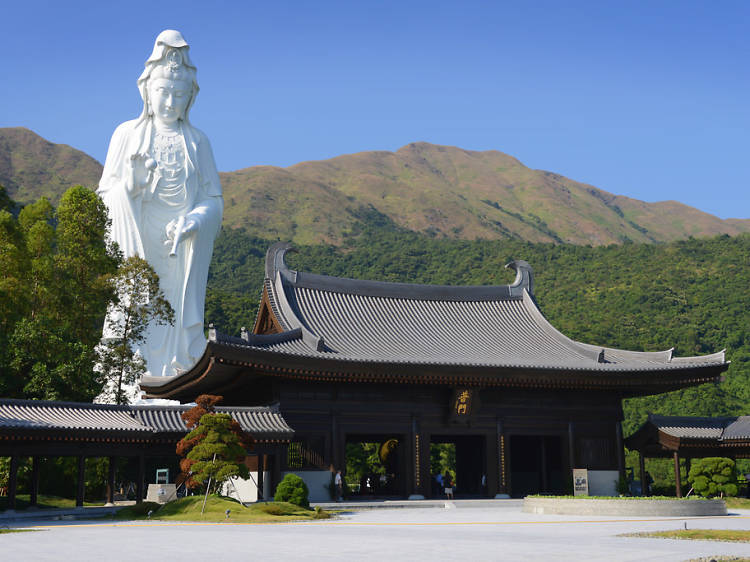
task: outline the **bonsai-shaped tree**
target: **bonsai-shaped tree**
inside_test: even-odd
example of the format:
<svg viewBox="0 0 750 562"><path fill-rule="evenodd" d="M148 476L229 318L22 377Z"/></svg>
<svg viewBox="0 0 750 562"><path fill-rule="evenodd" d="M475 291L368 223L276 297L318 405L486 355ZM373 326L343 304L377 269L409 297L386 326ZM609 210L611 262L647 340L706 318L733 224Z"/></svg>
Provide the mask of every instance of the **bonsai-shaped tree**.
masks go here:
<svg viewBox="0 0 750 562"><path fill-rule="evenodd" d="M708 457L706 458L693 460L688 476L688 480L695 492L703 497L728 496L735 496L738 491L738 485L734 461L728 458L716 457Z"/></svg>
<svg viewBox="0 0 750 562"><path fill-rule="evenodd" d="M249 478L248 469L244 463L247 451L253 447L254 439L228 414L216 413L215 405L224 399L220 396L202 395L196 399L196 406L181 415L190 431L177 445L177 454L181 456L180 467L182 471L181 477L187 488L194 489L210 482L210 490L218 490L227 479L236 476L243 478Z"/></svg>

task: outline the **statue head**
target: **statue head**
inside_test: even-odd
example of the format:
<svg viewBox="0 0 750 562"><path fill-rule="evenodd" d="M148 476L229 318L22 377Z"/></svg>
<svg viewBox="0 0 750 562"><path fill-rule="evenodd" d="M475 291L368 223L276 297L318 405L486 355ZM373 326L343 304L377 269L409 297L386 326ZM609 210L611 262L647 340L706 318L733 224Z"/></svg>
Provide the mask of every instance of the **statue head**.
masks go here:
<svg viewBox="0 0 750 562"><path fill-rule="evenodd" d="M145 68L137 82L144 104L141 120L154 115L166 121L182 119L188 121L189 111L199 90L196 78L196 68L190 60L188 52L189 46L178 30L164 30L156 38L153 51L145 64Z"/></svg>

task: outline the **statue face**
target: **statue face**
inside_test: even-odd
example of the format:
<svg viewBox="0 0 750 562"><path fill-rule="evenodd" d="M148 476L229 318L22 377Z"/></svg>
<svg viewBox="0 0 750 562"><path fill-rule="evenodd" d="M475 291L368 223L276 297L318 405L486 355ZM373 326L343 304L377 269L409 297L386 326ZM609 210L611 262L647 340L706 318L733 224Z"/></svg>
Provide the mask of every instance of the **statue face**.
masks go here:
<svg viewBox="0 0 750 562"><path fill-rule="evenodd" d="M149 80L148 91L152 110L155 118L167 124L171 124L183 118L186 109L190 99L192 88L189 82L181 80L174 80L166 78L156 78Z"/></svg>

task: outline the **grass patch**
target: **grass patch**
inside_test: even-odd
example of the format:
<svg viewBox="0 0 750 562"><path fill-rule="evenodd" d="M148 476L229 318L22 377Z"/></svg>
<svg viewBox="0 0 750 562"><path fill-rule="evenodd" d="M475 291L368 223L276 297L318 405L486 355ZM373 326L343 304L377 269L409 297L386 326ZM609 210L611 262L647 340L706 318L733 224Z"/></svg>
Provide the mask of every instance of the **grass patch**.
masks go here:
<svg viewBox="0 0 750 562"><path fill-rule="evenodd" d="M727 508L743 509L750 509L750 499L746 498L732 497L726 497L724 498Z"/></svg>
<svg viewBox="0 0 750 562"><path fill-rule="evenodd" d="M36 529L0 529L0 534L18 533L29 532L34 532L39 530Z"/></svg>
<svg viewBox="0 0 750 562"><path fill-rule="evenodd" d="M118 511L114 518L133 520L149 518L147 512L152 511L150 519L157 520L222 522L263 523L290 521L299 521L330 518L330 514L318 508L314 509L307 509L285 502L274 502L253 504L249 506L244 506L235 500L214 495L210 495L206 503L205 512L201 515L201 510L203 503L203 496L191 496L179 499L164 505L145 502L141 504L124 508ZM227 509L231 510L228 519L226 513Z"/></svg>
<svg viewBox="0 0 750 562"><path fill-rule="evenodd" d="M704 529L676 529L678 530L646 532L623 535L626 536L664 538L694 540L700 540L750 543L750 531L744 530L726 530Z"/></svg>
<svg viewBox="0 0 750 562"><path fill-rule="evenodd" d="M590 499L613 500L624 500L628 501L635 500L671 500L690 501L707 499L699 496L692 495L689 497L678 498L673 496L591 496L555 495L545 495L533 494L526 497L535 498L558 499L568 499L585 500ZM713 499L720 499L718 498L710 498Z"/></svg>
<svg viewBox="0 0 750 562"><path fill-rule="evenodd" d="M40 494L37 498L37 507L40 509L66 508L76 508L75 499ZM16 510L22 510L27 509L30 505L30 494L18 494L16 497ZM0 511L6 510L8 505L8 500L7 496L0 496ZM100 506L104 505L104 501L94 502L83 501L85 506Z"/></svg>

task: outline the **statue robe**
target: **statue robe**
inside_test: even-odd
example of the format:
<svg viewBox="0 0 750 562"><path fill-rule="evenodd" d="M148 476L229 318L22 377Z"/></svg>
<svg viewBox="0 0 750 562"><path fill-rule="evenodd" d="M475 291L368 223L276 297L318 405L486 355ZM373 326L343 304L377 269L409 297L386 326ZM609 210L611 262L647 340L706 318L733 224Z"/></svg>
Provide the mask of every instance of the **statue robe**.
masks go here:
<svg viewBox="0 0 750 562"><path fill-rule="evenodd" d="M149 326L146 342L140 349L150 375L173 375L192 367L202 355L206 345L203 327L206 283L215 238L220 228L223 211L223 202L219 178L210 144L206 136L186 122L180 122L185 152L185 191L190 208L177 210L172 218L176 220L181 213L197 222L197 229L183 238L179 246L177 259L167 257L169 248L165 246L163 238L156 238L146 227L144 220L154 202L148 199L147 190L130 195L126 186L130 171L129 163L131 154L143 153L150 154L153 125L150 118L140 118L122 124L116 129L111 140L98 192L107 206L112 223L111 238L118 243L125 257L137 255L147 260L161 277L161 287L175 311L175 326ZM165 237L166 221L160 228ZM158 197L158 186L153 198ZM108 324L117 320L108 318Z"/></svg>

